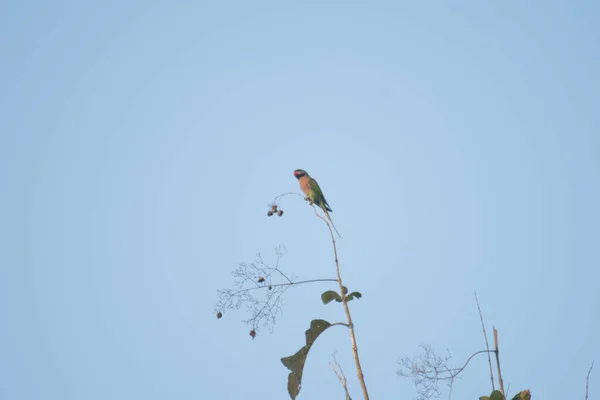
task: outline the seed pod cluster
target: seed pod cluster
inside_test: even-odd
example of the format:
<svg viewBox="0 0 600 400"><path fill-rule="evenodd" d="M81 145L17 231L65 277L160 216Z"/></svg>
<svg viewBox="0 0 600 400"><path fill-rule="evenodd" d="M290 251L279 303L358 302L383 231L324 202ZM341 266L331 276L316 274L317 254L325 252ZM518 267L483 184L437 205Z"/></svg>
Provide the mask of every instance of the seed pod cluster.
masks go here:
<svg viewBox="0 0 600 400"><path fill-rule="evenodd" d="M275 204L271 204L271 209L267 212L267 216L272 216L275 214L276 214L281 217L283 214L284 213L283 210L277 208L279 207Z"/></svg>

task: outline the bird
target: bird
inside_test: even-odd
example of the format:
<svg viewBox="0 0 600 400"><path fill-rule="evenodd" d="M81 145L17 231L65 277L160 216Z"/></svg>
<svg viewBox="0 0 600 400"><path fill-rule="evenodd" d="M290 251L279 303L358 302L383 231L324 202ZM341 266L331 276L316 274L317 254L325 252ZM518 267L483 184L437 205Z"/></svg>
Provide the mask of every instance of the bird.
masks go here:
<svg viewBox="0 0 600 400"><path fill-rule="evenodd" d="M309 205L315 204L322 209L339 237L341 238L341 236L337 230L329 214L332 210L327 202L319 185L316 180L311 177L307 172L301 169L296 169L294 172L294 176L298 179L300 187L305 196L305 200L309 201Z"/></svg>

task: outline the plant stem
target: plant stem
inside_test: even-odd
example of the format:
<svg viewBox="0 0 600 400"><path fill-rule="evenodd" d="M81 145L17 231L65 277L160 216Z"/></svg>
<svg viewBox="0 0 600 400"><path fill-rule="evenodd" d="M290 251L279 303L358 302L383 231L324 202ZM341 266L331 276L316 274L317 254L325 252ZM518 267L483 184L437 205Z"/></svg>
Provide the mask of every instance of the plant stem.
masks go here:
<svg viewBox="0 0 600 400"><path fill-rule="evenodd" d="M340 273L336 246L335 241L332 234L336 267L338 277L338 281L342 297L342 301L346 315L349 328L351 345L352 345L352 350L355 362L355 365L359 382L362 390L364 399L369 400L369 397L365 382L364 377L359 359L358 349L357 347L354 329L354 327L345 294L344 294L342 281Z"/></svg>
<svg viewBox="0 0 600 400"><path fill-rule="evenodd" d="M355 365L364 400L369 400L369 397L366 385L359 358L358 350L355 336L354 327L344 291L339 265L336 243L331 225L322 217L317 213L315 208L315 214L325 222L330 232L332 241L338 282L342 299L342 301L346 315L350 334L350 338Z"/></svg>

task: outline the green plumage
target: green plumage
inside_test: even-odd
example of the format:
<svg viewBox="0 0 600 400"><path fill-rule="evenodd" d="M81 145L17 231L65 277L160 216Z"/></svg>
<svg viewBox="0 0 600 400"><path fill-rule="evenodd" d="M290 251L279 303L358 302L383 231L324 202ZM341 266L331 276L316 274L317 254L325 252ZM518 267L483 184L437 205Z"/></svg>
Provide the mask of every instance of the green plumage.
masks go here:
<svg viewBox="0 0 600 400"><path fill-rule="evenodd" d="M328 211L332 211L325 198L320 187L314 178L310 178L308 182L310 189L309 193L305 193L309 200L317 205L324 210L325 213L328 214Z"/></svg>

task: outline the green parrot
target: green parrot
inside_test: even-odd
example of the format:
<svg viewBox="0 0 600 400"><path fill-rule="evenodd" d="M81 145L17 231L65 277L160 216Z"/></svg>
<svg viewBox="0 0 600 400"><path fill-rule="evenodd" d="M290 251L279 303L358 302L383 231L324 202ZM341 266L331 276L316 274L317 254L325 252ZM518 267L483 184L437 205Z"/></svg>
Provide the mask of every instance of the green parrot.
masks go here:
<svg viewBox="0 0 600 400"><path fill-rule="evenodd" d="M329 214L332 211L324 196L322 191L316 180L309 176L307 172L301 169L294 170L294 176L298 179L301 189L305 195L305 199L308 200L310 205L315 204L322 209L331 223L338 236L341 238L341 236L333 223Z"/></svg>

